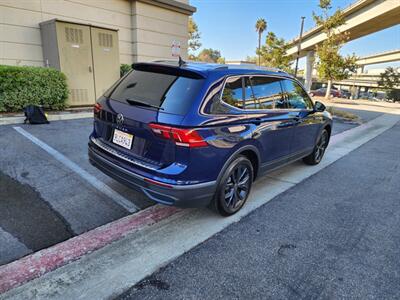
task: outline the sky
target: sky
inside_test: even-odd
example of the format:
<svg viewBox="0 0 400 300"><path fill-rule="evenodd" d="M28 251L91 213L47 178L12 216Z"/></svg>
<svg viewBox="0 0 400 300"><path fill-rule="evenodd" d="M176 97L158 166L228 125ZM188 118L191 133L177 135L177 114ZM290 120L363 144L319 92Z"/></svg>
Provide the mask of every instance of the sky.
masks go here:
<svg viewBox="0 0 400 300"><path fill-rule="evenodd" d="M192 16L200 29L202 48L213 48L221 51L222 56L229 60L242 60L248 56L254 56L258 41L258 36L255 30L255 23L258 18L264 18L268 23L267 31L272 31L279 37L290 40L299 35L301 16L306 16L304 28L305 32L315 26L312 17L312 11L320 12L318 8L319 0L190 0L190 4L196 7L198 11ZM342 54L350 54L354 53L358 56L362 56L396 49L400 49L400 24L392 27L347 43L342 49ZM332 0L333 9L340 8L345 8L357 0ZM367 69L376 68L383 68L389 65L400 68L400 62L368 66ZM300 67L304 66L305 59L300 59ZM261 41L265 43L265 32Z"/></svg>

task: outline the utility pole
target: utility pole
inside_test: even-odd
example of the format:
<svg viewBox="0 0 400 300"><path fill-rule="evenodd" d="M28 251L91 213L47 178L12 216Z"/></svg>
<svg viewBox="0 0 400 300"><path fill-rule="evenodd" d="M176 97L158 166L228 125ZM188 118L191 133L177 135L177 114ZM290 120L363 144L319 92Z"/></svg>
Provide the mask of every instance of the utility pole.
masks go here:
<svg viewBox="0 0 400 300"><path fill-rule="evenodd" d="M297 77L298 67L299 57L301 49L302 36L303 34L304 22L305 16L301 17L301 26L299 40L298 45L297 56L296 60L295 71L294 76Z"/></svg>

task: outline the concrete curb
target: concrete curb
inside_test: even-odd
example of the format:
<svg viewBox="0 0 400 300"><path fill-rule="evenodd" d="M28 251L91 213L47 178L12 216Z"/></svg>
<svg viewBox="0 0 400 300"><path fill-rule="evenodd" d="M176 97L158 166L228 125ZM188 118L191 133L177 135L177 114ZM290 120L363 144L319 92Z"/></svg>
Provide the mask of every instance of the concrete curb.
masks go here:
<svg viewBox="0 0 400 300"><path fill-rule="evenodd" d="M361 120L360 119L354 120L347 119L342 117L334 116L333 115L333 119L339 122L346 124L359 125L363 124Z"/></svg>
<svg viewBox="0 0 400 300"><path fill-rule="evenodd" d="M169 217L180 211L180 209L173 207L167 207L159 205L154 205L133 215L128 216L97 228L46 249L42 250L6 265L0 266L0 294L4 293L9 290L76 260L84 255L99 249L147 226L153 225L160 221Z"/></svg>
<svg viewBox="0 0 400 300"><path fill-rule="evenodd" d="M71 120L76 119L89 118L93 117L93 113L91 112L79 112L77 113L70 113L56 114L52 114L48 115L48 120L50 121ZM26 117L22 116L15 116L13 117L0 117L0 126L3 125L23 124Z"/></svg>

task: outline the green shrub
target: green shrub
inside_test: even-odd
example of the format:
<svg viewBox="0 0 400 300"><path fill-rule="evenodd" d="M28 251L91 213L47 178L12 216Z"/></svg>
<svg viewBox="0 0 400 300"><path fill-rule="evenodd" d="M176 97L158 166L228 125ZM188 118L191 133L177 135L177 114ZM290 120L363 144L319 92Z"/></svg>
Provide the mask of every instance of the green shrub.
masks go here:
<svg viewBox="0 0 400 300"><path fill-rule="evenodd" d="M24 66L10 66L0 65L0 112L13 112L20 111L29 104L40 105L47 109L60 110L65 108L69 93L65 75L59 71L51 68L34 67Z"/></svg>
<svg viewBox="0 0 400 300"><path fill-rule="evenodd" d="M122 77L132 69L132 66L128 64L121 64L120 67L120 77Z"/></svg>

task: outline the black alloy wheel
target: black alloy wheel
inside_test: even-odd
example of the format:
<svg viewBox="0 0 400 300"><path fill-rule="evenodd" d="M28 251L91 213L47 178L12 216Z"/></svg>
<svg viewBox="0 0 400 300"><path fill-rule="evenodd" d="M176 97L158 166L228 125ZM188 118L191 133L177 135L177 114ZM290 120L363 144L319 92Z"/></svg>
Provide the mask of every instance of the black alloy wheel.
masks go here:
<svg viewBox="0 0 400 300"><path fill-rule="evenodd" d="M221 215L226 216L232 215L241 209L246 201L249 195L253 179L253 168L251 163L245 156L240 156L233 161L226 170L224 175L221 180L214 201L214 206Z"/></svg>
<svg viewBox="0 0 400 300"><path fill-rule="evenodd" d="M306 164L313 165L319 164L323 157L329 142L329 135L328 130L324 129L321 134L316 144L312 153L308 156L303 159L303 160Z"/></svg>
<svg viewBox="0 0 400 300"><path fill-rule="evenodd" d="M321 161L327 147L328 143L328 132L325 130L324 130L316 146L316 150L314 154L315 158L315 161L319 162Z"/></svg>

